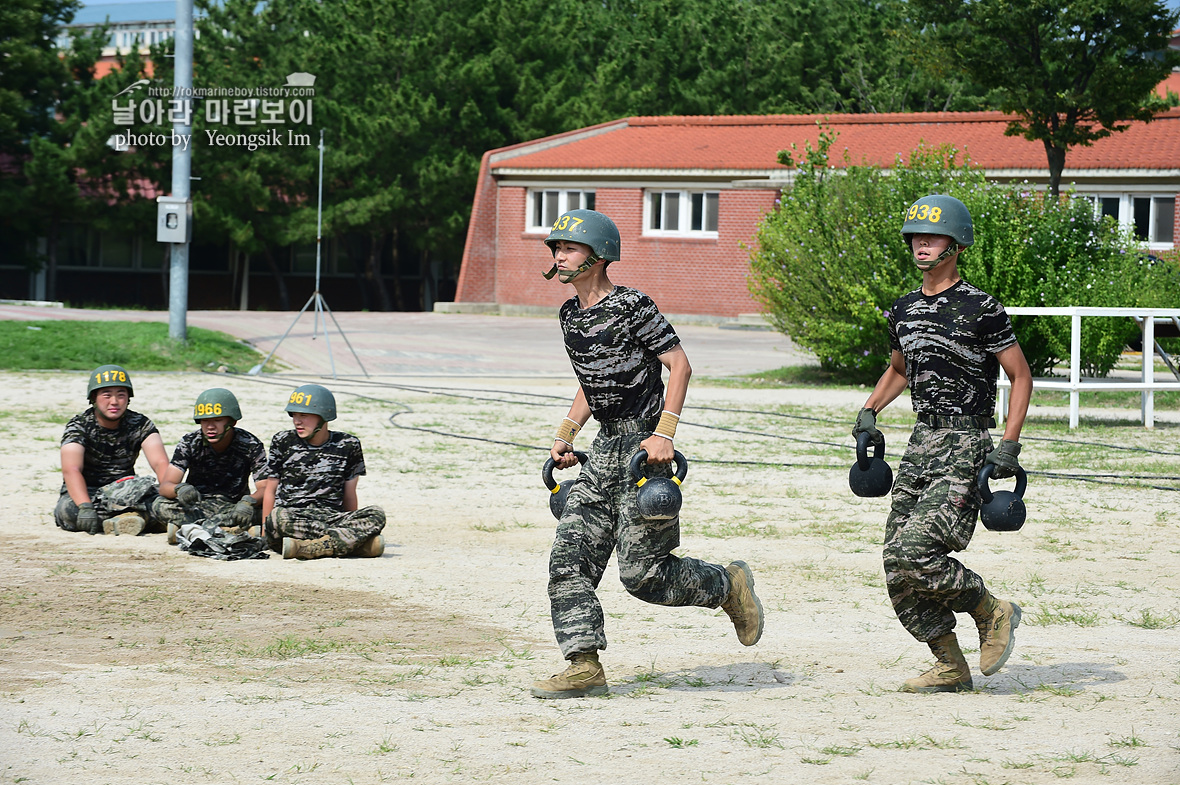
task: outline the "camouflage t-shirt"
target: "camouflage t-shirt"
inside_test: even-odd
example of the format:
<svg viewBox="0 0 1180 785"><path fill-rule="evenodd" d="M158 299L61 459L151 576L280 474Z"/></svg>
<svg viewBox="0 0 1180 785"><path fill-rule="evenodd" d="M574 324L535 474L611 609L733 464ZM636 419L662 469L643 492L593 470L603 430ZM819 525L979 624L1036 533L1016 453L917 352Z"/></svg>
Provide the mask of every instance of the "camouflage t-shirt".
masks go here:
<svg viewBox="0 0 1180 785"><path fill-rule="evenodd" d="M142 444L151 435L159 432L149 417L128 409L120 419L116 428L108 429L101 426L96 419L94 408L90 407L82 413L75 416L67 423L61 442L62 447L68 444L81 444L84 449L82 472L87 487L93 489L135 474L134 466L140 453ZM67 492L64 481L61 493Z"/></svg>
<svg viewBox="0 0 1180 785"><path fill-rule="evenodd" d="M624 286L618 286L601 301L589 308L581 309L576 295L562 305L559 316L567 353L593 415L599 422L658 415L663 407L664 388L660 355L676 347L681 342L672 326L660 312L652 299L643 293Z"/></svg>
<svg viewBox="0 0 1180 785"><path fill-rule="evenodd" d="M330 432L330 439L319 447L309 445L292 430L276 433L271 442L267 464L266 477L279 479L275 497L275 506L300 508L315 507L343 511L344 487L347 482L366 473L361 443L357 437L343 432Z"/></svg>
<svg viewBox="0 0 1180 785"><path fill-rule="evenodd" d="M219 453L210 445L199 430L186 434L177 445L169 463L187 474L185 482L193 485L203 494L212 494L239 498L250 492L248 480L252 473L256 481L266 477L266 453L262 442L250 432L234 427L233 438L226 450Z"/></svg>
<svg viewBox="0 0 1180 785"><path fill-rule="evenodd" d="M924 414L991 416L995 411L999 363L995 355L1017 342L1007 312L996 299L964 280L933 296L924 295L920 288L900 297L893 305L888 316L890 347L903 353L914 412Z"/></svg>

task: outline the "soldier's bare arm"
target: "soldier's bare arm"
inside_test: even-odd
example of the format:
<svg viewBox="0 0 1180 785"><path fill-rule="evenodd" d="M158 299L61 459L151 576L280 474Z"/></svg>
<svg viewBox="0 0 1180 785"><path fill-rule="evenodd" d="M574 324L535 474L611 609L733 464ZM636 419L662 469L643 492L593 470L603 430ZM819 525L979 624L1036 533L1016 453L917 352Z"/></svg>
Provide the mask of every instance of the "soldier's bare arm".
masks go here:
<svg viewBox="0 0 1180 785"><path fill-rule="evenodd" d="M72 442L61 446L61 459L63 478L67 491L75 505L92 502L82 472L85 453L84 445Z"/></svg>

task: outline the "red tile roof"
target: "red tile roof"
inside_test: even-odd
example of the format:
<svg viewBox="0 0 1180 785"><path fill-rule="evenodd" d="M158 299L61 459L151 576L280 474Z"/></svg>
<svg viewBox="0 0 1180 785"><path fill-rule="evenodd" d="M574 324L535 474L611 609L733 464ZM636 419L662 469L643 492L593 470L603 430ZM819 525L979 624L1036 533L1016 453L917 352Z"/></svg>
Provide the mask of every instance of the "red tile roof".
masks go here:
<svg viewBox="0 0 1180 785"><path fill-rule="evenodd" d="M1004 135L1008 117L998 112L918 113L899 114L634 117L495 151L491 170L753 170L763 172L780 168L776 152L809 141L814 145L818 135L817 122L821 121L838 134L832 149L833 164L841 167L844 148L852 162L890 166L898 154L904 155L923 142L928 146L953 144L986 170L1047 169L1043 143ZM1159 115L1152 123L1135 123L1127 130L1095 143L1092 147L1072 147L1067 156L1066 169L1180 169L1180 107Z"/></svg>

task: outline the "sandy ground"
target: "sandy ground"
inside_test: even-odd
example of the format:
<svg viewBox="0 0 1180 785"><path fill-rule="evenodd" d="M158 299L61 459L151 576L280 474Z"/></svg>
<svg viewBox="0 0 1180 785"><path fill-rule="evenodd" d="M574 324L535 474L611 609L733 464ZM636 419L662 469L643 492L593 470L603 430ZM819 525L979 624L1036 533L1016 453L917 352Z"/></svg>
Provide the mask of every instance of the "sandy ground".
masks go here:
<svg viewBox="0 0 1180 785"><path fill-rule="evenodd" d="M612 565L601 586L611 647L602 655L612 687L608 697L546 703L529 697L529 685L561 668L548 617L547 560L554 524L540 480L541 450L445 436L434 431L529 445L546 444L574 389L554 379L456 380L393 378L335 383L341 412L336 427L361 436L369 465L359 498L388 510L387 552L380 560L217 562L184 554L157 535L117 538L60 532L50 516L60 482L58 445L64 421L83 406L85 382L78 373L8 374L0 480L6 511L0 525L0 781L18 783L372 783L412 778L421 782L717 783L1180 783L1180 497L1175 479L1153 482L1172 491L1033 477L1027 498L1030 522L1020 533L1001 535L980 528L964 560L1026 611L1008 667L961 695L913 696L895 692L902 680L927 668L929 653L900 628L885 597L878 547L887 501L857 499L848 492L849 426L864 392L692 388L677 446L689 456L681 553L721 562L740 557L751 563L768 616L761 644L744 649L721 611L652 607L625 595ZM1040 471L1180 475L1176 421L1147 431L1128 421L1064 430L1059 417L1034 415L1025 431L1024 465ZM244 427L264 439L287 425L282 402L300 380L137 373L134 407L156 420L170 449L191 424L191 401L207 386L230 386L242 400ZM978 659L974 628L964 615L958 633L970 660ZM887 430L894 467L907 431ZM911 418L901 400L883 421L902 426Z"/></svg>

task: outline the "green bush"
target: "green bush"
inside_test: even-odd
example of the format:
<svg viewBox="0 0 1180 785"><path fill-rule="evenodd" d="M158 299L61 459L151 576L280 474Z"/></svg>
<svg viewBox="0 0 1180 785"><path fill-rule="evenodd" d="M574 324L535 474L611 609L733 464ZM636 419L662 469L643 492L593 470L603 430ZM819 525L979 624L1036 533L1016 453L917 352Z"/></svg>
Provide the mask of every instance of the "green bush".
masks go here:
<svg viewBox="0 0 1180 785"><path fill-rule="evenodd" d="M1150 306L1166 292L1175 292L1176 266L1141 255L1134 240L1111 221L1096 218L1090 202L1080 199L1051 200L1023 186L994 185L954 147L918 148L888 171L872 165L849 165L837 170L828 158L837 137L821 127L817 146L780 152L780 163L797 167L794 181L759 228L757 247L751 251L750 292L763 304L769 322L816 355L823 368L868 383L875 381L889 360L886 312L899 296L921 285L921 277L900 234L904 211L920 197L936 192L962 199L972 214L976 243L959 258L961 275L1009 306ZM1047 375L1070 351L1069 317L1013 317L1015 330L1035 375ZM1083 319L1082 351L1084 371L1099 376L1108 373L1137 328L1129 318Z"/></svg>

